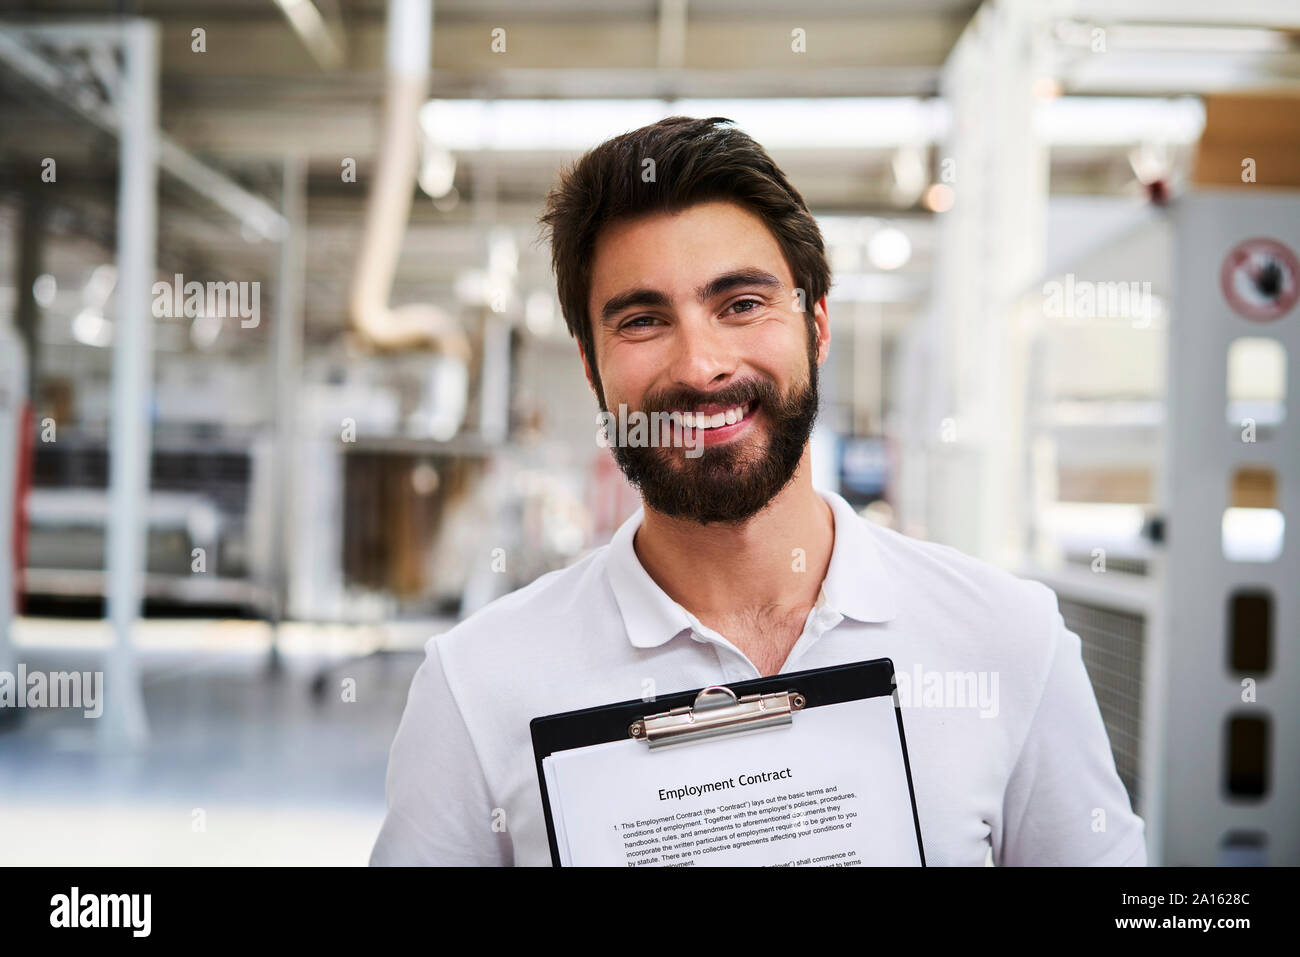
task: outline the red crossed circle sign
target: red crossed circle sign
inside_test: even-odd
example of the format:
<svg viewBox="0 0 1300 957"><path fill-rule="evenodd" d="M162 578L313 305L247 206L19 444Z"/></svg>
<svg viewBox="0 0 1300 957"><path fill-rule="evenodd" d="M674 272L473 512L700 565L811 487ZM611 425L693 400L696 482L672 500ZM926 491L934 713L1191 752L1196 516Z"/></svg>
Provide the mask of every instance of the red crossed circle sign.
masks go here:
<svg viewBox="0 0 1300 957"><path fill-rule="evenodd" d="M1293 252L1282 243L1270 238L1251 238L1238 243L1223 260L1220 273L1220 284L1225 299L1237 314L1254 321L1272 321L1280 318L1292 309L1300 297L1300 263Z"/></svg>

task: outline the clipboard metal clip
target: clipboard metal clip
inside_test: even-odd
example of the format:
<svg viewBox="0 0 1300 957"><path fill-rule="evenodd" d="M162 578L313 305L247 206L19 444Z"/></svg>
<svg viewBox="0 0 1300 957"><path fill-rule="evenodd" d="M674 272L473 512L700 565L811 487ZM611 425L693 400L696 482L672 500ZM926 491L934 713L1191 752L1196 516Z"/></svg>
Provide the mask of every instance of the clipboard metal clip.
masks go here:
<svg viewBox="0 0 1300 957"><path fill-rule="evenodd" d="M732 690L722 685L705 687L696 695L695 704L640 718L629 726L629 736L638 740L646 740L651 750L670 745L692 742L728 734L749 732L793 724L793 713L804 708L807 699L795 691L750 695L738 698Z"/></svg>

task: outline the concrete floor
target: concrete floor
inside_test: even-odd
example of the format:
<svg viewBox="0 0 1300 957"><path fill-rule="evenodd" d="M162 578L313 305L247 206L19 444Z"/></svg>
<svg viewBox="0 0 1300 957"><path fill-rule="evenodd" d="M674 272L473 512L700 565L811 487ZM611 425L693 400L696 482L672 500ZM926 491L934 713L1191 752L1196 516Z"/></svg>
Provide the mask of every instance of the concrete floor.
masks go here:
<svg viewBox="0 0 1300 957"><path fill-rule="evenodd" d="M19 725L0 732L0 865L365 864L384 814L384 779L388 750L403 708L410 679L422 659L417 641L402 652L367 658L340 657L341 641L333 635L331 656L311 651L311 632L299 635L278 676L268 674L266 641L231 640L224 645L210 623L150 622L148 627L169 640L145 642L139 655L150 734L146 747L131 753L107 753L94 721L73 710L23 710ZM27 620L16 654L29 670L95 670L101 667L102 643L86 639L101 626L96 622L45 624ZM312 695L312 681L333 660L323 695ZM356 701L344 702L341 691L343 678L355 679ZM349 651L364 652L368 646L363 638Z"/></svg>

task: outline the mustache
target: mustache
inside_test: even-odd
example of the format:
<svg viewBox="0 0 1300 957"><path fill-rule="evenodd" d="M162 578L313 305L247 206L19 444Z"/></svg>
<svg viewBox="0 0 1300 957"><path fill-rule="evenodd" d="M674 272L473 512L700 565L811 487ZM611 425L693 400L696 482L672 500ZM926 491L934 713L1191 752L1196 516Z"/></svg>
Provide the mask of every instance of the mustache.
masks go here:
<svg viewBox="0 0 1300 957"><path fill-rule="evenodd" d="M641 411L648 413L687 410L714 403L729 406L740 406L756 400L761 404L771 404L777 395L775 387L770 381L756 379L738 383L713 392L700 392L696 390L680 390L655 394L646 398Z"/></svg>

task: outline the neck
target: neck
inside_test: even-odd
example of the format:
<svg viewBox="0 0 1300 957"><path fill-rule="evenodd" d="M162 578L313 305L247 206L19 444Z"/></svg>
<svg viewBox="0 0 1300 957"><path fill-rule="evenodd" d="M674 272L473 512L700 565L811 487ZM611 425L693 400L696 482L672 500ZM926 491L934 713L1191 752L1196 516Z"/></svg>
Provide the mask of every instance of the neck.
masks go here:
<svg viewBox="0 0 1300 957"><path fill-rule="evenodd" d="M646 507L644 519L633 540L635 552L646 571L669 596L698 617L724 618L744 612L788 610L813 606L828 568L834 540L834 520L829 504L813 489L809 473L810 452L806 449L791 481L762 511L738 525L703 524L671 517Z"/></svg>

